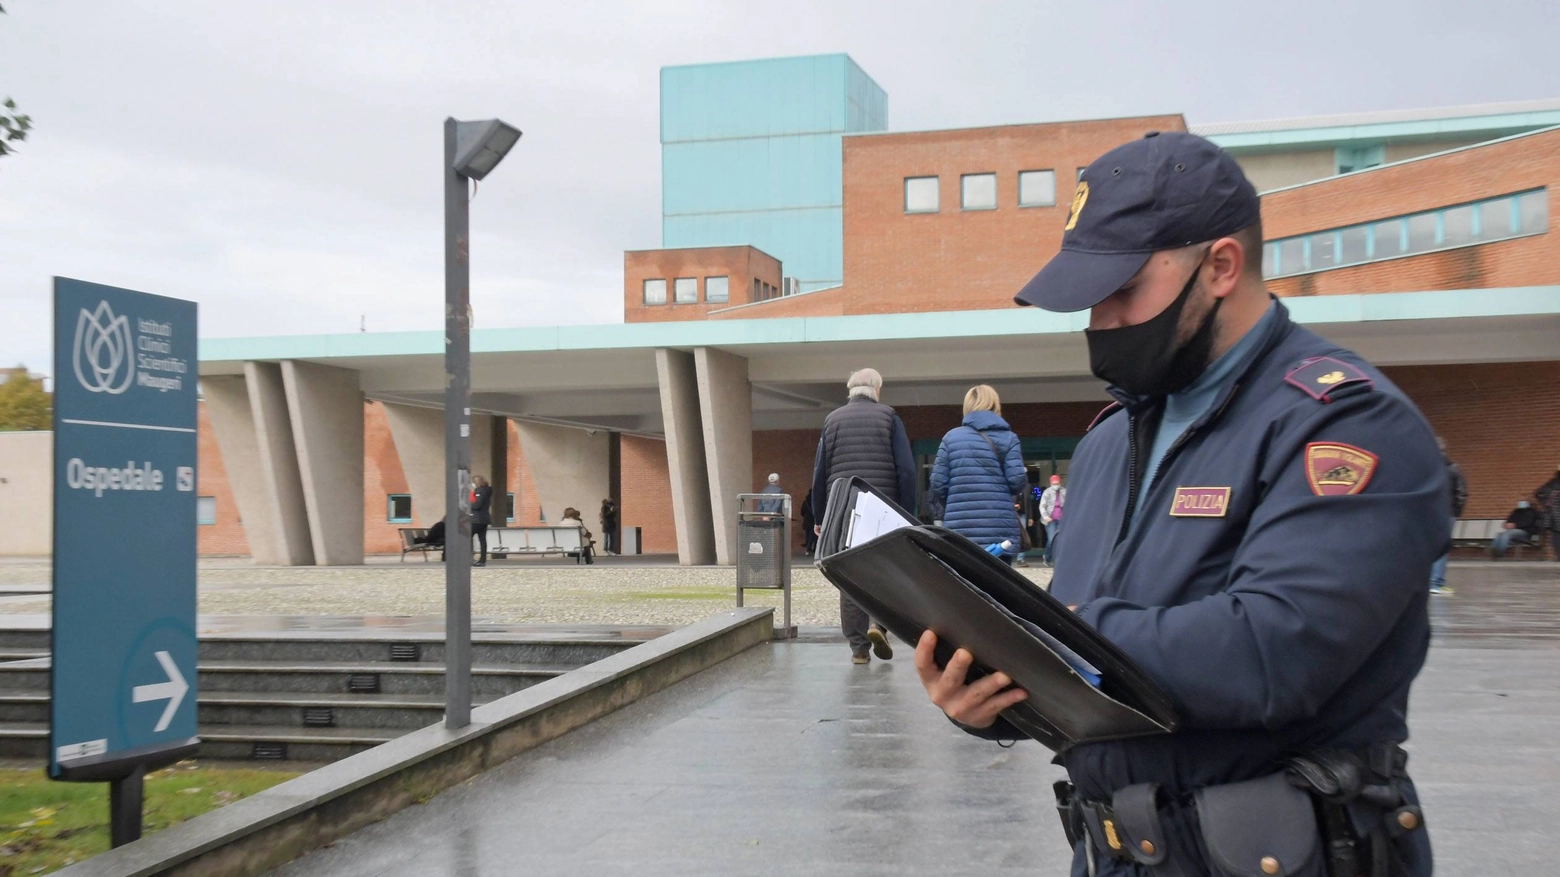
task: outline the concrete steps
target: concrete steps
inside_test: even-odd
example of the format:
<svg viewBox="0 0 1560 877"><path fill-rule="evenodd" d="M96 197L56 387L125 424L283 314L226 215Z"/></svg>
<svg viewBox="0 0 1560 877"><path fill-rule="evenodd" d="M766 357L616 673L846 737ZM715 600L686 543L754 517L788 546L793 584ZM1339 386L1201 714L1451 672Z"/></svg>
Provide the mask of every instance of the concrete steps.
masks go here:
<svg viewBox="0 0 1560 877"><path fill-rule="evenodd" d="M273 636L218 634L200 638L197 712L201 757L231 759L279 759L322 762L342 758L442 720L444 709L444 643L431 635L381 636L362 630L344 634L282 631ZM495 700L636 645L641 640L600 635L551 635L542 631L476 635L473 644L472 694L475 705ZM0 630L0 757L47 758L50 679L47 630Z"/></svg>

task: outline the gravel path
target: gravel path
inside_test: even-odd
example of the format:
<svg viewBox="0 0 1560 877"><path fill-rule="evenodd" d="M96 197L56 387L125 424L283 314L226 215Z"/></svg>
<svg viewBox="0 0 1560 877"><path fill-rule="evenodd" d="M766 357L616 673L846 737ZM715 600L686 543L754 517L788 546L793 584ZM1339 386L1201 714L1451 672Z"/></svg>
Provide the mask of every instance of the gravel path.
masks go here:
<svg viewBox="0 0 1560 877"><path fill-rule="evenodd" d="M734 571L730 568L704 567L600 565L594 566L497 566L472 570L474 618L502 622L631 624L690 624L734 603ZM359 567L256 568L244 562L203 560L199 574L199 612L217 615L342 615L437 616L443 612L443 568L437 564L372 563ZM805 625L838 624L838 593L810 564L793 570L793 621ZM0 564L0 585L23 585L49 581L47 562ZM49 598L41 596L0 597L0 615L47 613ZM747 604L780 606L780 593L748 591ZM1050 570L1031 566L1024 571L1041 584L1049 583Z"/></svg>

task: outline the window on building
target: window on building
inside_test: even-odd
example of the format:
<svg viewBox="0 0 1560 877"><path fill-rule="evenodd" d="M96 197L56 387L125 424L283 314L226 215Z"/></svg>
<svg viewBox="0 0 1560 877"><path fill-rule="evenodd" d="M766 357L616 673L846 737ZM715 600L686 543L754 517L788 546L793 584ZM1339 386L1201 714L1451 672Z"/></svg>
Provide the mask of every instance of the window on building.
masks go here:
<svg viewBox="0 0 1560 877"><path fill-rule="evenodd" d="M1055 172L1051 170L1035 170L1031 171L1021 171L1018 176L1018 206L1023 207L1035 207L1054 206L1056 202Z"/></svg>
<svg viewBox="0 0 1560 877"><path fill-rule="evenodd" d="M408 494L388 494L387 499L387 521L391 523L412 523L412 497Z"/></svg>
<svg viewBox="0 0 1560 877"><path fill-rule="evenodd" d="M756 302L763 300L761 296L762 288L762 283L758 278L754 278L753 283L753 288L752 301Z"/></svg>
<svg viewBox="0 0 1560 877"><path fill-rule="evenodd" d="M1384 149L1380 144L1371 146L1340 147L1335 150L1337 173L1342 174L1379 166L1384 163Z"/></svg>
<svg viewBox="0 0 1560 877"><path fill-rule="evenodd" d="M1515 231L1514 224L1518 218L1516 209L1518 201L1507 199L1485 202L1479 206L1479 237L1486 239L1498 239L1510 236Z"/></svg>
<svg viewBox="0 0 1560 877"><path fill-rule="evenodd" d="M1280 277L1548 232L1547 190L1537 190L1442 208L1371 223L1312 233L1269 242L1264 246L1263 269L1266 277Z"/></svg>
<svg viewBox="0 0 1560 877"><path fill-rule="evenodd" d="M1374 224L1372 228L1372 257L1378 259L1395 257L1407 253L1406 223L1400 218Z"/></svg>
<svg viewBox="0 0 1560 877"><path fill-rule="evenodd" d="M1474 242L1474 225L1476 213L1474 204L1443 211L1442 217L1442 246L1461 246Z"/></svg>
<svg viewBox="0 0 1560 877"><path fill-rule="evenodd" d="M1548 203L1547 190L1540 190L1519 195L1516 199L1517 204L1518 226L1516 232L1524 235L1545 232L1548 228Z"/></svg>
<svg viewBox="0 0 1560 877"><path fill-rule="evenodd" d="M997 208L997 178L995 173L965 174L961 178L961 208L965 210L989 210Z"/></svg>
<svg viewBox="0 0 1560 877"><path fill-rule="evenodd" d="M705 301L712 303L723 303L729 301L729 278L725 276L705 277Z"/></svg>
<svg viewBox="0 0 1560 877"><path fill-rule="evenodd" d="M1423 252L1435 249L1439 243L1439 217L1435 212L1406 217L1408 232L1408 253Z"/></svg>
<svg viewBox="0 0 1560 877"><path fill-rule="evenodd" d="M692 277L682 277L674 279L674 303L697 303L698 299L697 290L697 279Z"/></svg>
<svg viewBox="0 0 1560 877"><path fill-rule="evenodd" d="M216 498L211 496L197 496L197 524L202 525L214 525L216 521Z"/></svg>
<svg viewBox="0 0 1560 877"><path fill-rule="evenodd" d="M1340 251L1339 256L1339 263L1344 265L1360 263L1369 259L1369 226L1356 226L1341 230L1338 234Z"/></svg>
<svg viewBox="0 0 1560 877"><path fill-rule="evenodd" d="M927 177L909 177L904 179L904 200L906 213L933 213L939 211L939 178L935 176Z"/></svg>
<svg viewBox="0 0 1560 877"><path fill-rule="evenodd" d="M1310 265L1313 270L1335 267L1340 264L1339 257L1338 234L1334 232L1326 232L1313 235L1309 238L1310 250Z"/></svg>
<svg viewBox="0 0 1560 877"><path fill-rule="evenodd" d="M1280 275L1288 273L1299 273L1309 269L1306 257L1306 241L1302 238L1291 238L1279 242L1278 249L1277 270Z"/></svg>
<svg viewBox="0 0 1560 877"><path fill-rule="evenodd" d="M663 305L667 303L667 285L665 279L648 279L643 282L644 305Z"/></svg>
<svg viewBox="0 0 1560 877"><path fill-rule="evenodd" d="M513 523L516 518L516 494L512 492L506 493L507 505L507 509L505 519L507 523Z"/></svg>

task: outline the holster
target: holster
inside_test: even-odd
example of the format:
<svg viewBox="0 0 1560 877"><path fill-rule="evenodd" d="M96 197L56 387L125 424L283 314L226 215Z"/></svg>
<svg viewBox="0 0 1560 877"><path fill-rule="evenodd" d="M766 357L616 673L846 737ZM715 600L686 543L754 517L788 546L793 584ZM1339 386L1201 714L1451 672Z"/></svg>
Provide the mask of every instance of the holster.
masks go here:
<svg viewBox="0 0 1560 877"><path fill-rule="evenodd" d="M1408 872L1395 841L1412 831L1421 830L1424 823L1422 809L1408 801L1405 787L1407 754L1395 744L1384 744L1361 753L1345 750L1319 750L1285 758L1285 773L1290 783L1310 794L1326 847L1328 877L1400 877Z"/></svg>

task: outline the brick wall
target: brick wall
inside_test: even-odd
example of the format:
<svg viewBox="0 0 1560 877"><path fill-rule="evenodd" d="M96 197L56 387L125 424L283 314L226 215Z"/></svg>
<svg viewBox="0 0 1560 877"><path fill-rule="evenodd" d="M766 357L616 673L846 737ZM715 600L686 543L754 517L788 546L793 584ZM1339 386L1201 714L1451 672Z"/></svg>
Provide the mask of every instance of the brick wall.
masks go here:
<svg viewBox="0 0 1560 877"><path fill-rule="evenodd" d="M1281 296L1549 285L1560 282L1560 213L1553 194L1560 189L1560 131L1550 131L1263 195L1264 233L1269 240L1378 220L1546 186L1550 189L1549 230L1547 234L1269 280L1269 288Z"/></svg>
<svg viewBox="0 0 1560 877"><path fill-rule="evenodd" d="M1058 249L1077 179L1077 171L1112 148L1152 130L1186 130L1181 115L1150 117L894 134L847 136L843 142L844 283L847 313L917 312L1011 307L1013 297ZM997 174L997 209L965 212L960 205L961 175L988 172ZM1055 206L1019 208L1017 185L1020 170L1054 170ZM932 175L939 176L940 209L937 213L907 214L904 209L904 179Z"/></svg>
<svg viewBox="0 0 1560 877"><path fill-rule="evenodd" d="M677 553L676 529L671 506L671 488L665 441L623 434L621 438L621 522L624 527L641 526L642 548L643 553Z"/></svg>
<svg viewBox="0 0 1560 877"><path fill-rule="evenodd" d="M369 402L364 405L364 536L365 552L369 554L400 553L399 527L429 527L434 522L421 515L413 502L413 523L391 523L388 519L388 495L410 492L382 405Z"/></svg>
<svg viewBox="0 0 1560 877"><path fill-rule="evenodd" d="M198 495L214 497L216 502L216 524L197 527L197 547L199 555L231 555L248 556L250 549L205 403L201 401L198 406L198 475Z"/></svg>
<svg viewBox="0 0 1560 877"><path fill-rule="evenodd" d="M754 301L753 286L755 278L778 291L781 285L782 267L779 260L751 246L684 248L624 252L624 322L703 320L710 309L721 309ZM643 286L645 279L664 279L667 287L667 304L645 305ZM706 303L706 277L727 276L729 302ZM696 278L698 300L693 303L675 303L675 278Z"/></svg>
<svg viewBox="0 0 1560 877"><path fill-rule="evenodd" d="M814 464L820 431L815 429L794 430L754 431L753 436L753 492L763 490L770 472L780 474L779 484L792 498L793 513L792 518L793 552L799 552L802 544L801 515L801 504L811 488Z"/></svg>
<svg viewBox="0 0 1560 877"><path fill-rule="evenodd" d="M1448 455L1460 465L1468 481L1470 496L1464 518L1504 518L1517 502L1553 475L1560 462L1560 413L1560 361L1537 362L1405 367L1383 369L1414 401L1449 446Z"/></svg>

